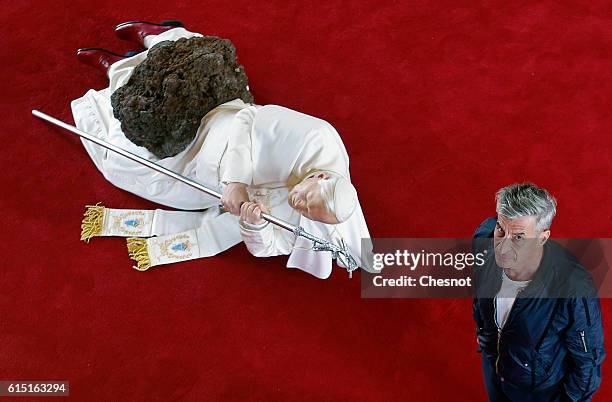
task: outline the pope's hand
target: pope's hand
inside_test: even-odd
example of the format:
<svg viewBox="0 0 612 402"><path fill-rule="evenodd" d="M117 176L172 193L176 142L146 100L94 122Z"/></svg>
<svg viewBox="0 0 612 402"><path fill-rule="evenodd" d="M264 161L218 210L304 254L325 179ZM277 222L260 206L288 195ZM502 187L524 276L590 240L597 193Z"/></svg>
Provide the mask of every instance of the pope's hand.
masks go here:
<svg viewBox="0 0 612 402"><path fill-rule="evenodd" d="M243 183L236 182L232 182L227 185L224 190L222 196L220 200L223 207L232 214L236 215L240 215L241 210L240 209L242 202L248 202L249 200L248 194L246 190L247 185Z"/></svg>
<svg viewBox="0 0 612 402"><path fill-rule="evenodd" d="M255 202L246 202L241 206L240 215L242 220L248 223L253 224L262 224L266 222L261 216L261 212L268 213L268 211L263 204Z"/></svg>

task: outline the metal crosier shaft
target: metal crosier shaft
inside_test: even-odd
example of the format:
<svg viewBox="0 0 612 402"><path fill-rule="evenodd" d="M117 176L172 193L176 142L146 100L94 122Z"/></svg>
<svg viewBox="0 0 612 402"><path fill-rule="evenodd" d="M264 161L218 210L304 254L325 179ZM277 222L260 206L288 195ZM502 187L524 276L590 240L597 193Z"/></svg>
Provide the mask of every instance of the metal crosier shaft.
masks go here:
<svg viewBox="0 0 612 402"><path fill-rule="evenodd" d="M32 110L32 114L42 119L61 127L103 147L119 154L127 158L150 168L160 173L164 174L207 194L219 199L221 198L221 193L213 190L189 178L125 150L112 144L98 138L62 121L57 119L37 110ZM295 226L283 220L262 212L262 218L288 230L295 231Z"/></svg>
<svg viewBox="0 0 612 402"><path fill-rule="evenodd" d="M213 190L191 179L164 167L98 138L62 121L37 110L32 110L33 115L60 127L72 132L77 135L105 148L117 153L129 159L175 179L198 190L220 199L222 194ZM307 232L300 226L296 226L288 222L267 213L262 212L261 216L265 220L292 232L297 236L301 236L314 242L314 249L318 251L330 251L333 258L337 259L344 264L351 277L353 272L357 267L357 263L350 254L344 242L341 247L326 240L317 237Z"/></svg>

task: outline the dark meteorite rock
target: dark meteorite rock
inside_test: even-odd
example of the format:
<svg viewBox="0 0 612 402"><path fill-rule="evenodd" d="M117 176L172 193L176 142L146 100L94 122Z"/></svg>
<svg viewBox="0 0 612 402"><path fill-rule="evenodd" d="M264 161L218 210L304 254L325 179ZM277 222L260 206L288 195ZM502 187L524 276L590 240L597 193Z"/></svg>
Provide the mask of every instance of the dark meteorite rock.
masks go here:
<svg viewBox="0 0 612 402"><path fill-rule="evenodd" d="M253 103L253 98L247 88L248 80L243 67L237 63L235 46L230 41L211 36L200 37L161 42L150 49L146 59L136 67L127 83L112 94L111 99L114 115L121 123L122 130L128 139L137 145L145 147L159 158L174 156L184 150L194 138L202 119L206 113L223 103L238 98L248 103Z"/></svg>

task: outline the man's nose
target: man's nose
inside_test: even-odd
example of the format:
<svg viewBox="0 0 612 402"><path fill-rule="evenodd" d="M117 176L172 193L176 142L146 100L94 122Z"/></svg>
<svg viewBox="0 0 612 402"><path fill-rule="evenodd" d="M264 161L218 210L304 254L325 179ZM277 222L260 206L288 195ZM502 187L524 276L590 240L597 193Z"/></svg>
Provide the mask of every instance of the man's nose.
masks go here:
<svg viewBox="0 0 612 402"><path fill-rule="evenodd" d="M509 236L505 236L499 240L498 247L499 251L503 254L504 254L512 250L511 241L511 237Z"/></svg>

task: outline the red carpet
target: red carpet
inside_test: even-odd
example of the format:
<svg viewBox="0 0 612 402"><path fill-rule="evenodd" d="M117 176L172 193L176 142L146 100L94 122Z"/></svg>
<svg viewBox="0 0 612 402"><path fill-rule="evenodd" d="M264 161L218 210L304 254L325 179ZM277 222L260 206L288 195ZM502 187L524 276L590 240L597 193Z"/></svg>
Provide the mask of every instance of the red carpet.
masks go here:
<svg viewBox="0 0 612 402"><path fill-rule="evenodd" d="M312 1L290 6L287 2L219 1L16 1L2 1L2 118L0 278L0 379L69 379L72 400L264 400L346 400L485 401L469 300L361 300L359 274L351 280L339 269L326 282L283 267L287 258L255 259L242 245L213 258L139 272L132 270L124 239L96 238L89 245L78 240L84 205L99 201L114 208L152 208L156 206L109 185L93 165L76 137L30 116L33 107L72 123L69 102L91 88L104 88L104 75L76 62L77 47L103 46L120 52L131 48L114 37L113 25L129 19L181 18L190 30L232 38L258 104L280 104L330 121L343 137L351 159L351 169L373 237L468 236L483 218L494 213L493 193L510 182L529 180L550 190L560 201L552 236L611 237L611 186L612 8L608 2L490 2L480 7L463 2L388 1ZM605 361L603 386L594 400L612 400L612 358ZM612 340L612 303L603 299L608 345Z"/></svg>

